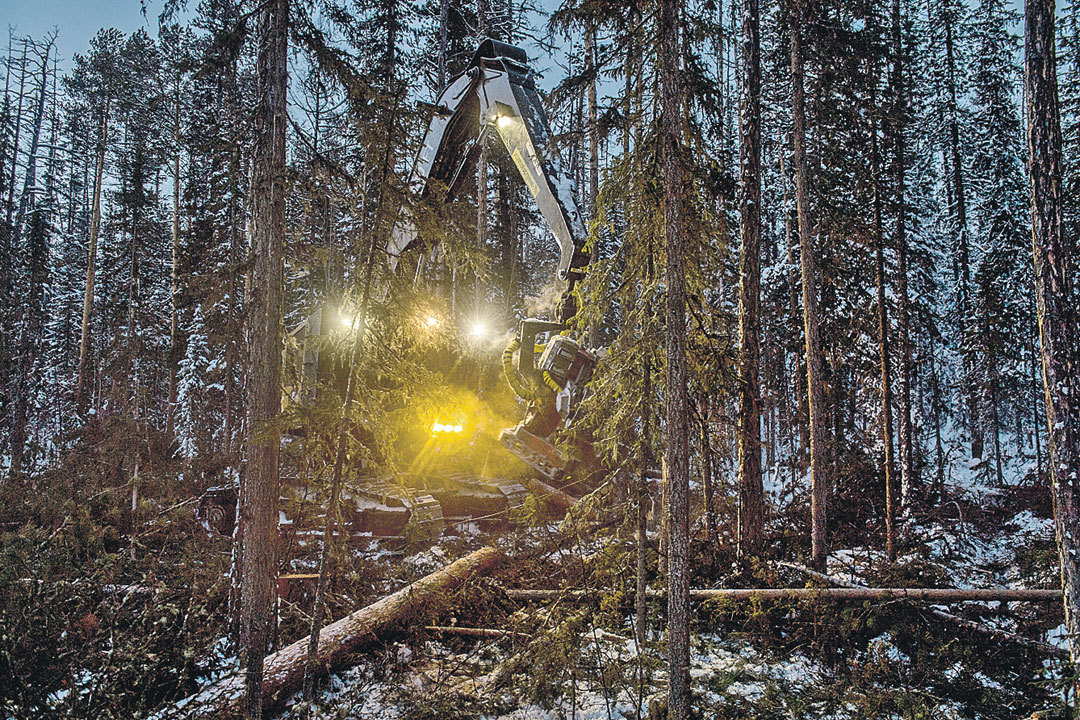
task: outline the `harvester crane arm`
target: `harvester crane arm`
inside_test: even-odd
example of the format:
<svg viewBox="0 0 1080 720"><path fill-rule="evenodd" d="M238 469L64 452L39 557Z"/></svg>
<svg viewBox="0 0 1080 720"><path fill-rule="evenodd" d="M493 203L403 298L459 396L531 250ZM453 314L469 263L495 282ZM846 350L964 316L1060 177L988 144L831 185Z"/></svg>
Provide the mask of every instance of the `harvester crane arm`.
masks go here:
<svg viewBox="0 0 1080 720"><path fill-rule="evenodd" d="M560 248L557 277L572 284L581 277L588 262L585 246L586 234L569 175L552 141L552 133L524 51L512 45L488 39L481 42L467 69L451 81L434 103L434 113L417 156L410 178L410 188L418 199L427 198L440 187L446 187L445 201L453 201L460 193L469 169L476 164L483 142L493 127L501 138ZM406 208L394 229L387 249L392 267L416 243L418 231Z"/></svg>
<svg viewBox="0 0 1080 720"><path fill-rule="evenodd" d="M560 249L557 277L566 284L552 320L529 318L522 320L516 337L504 353L503 366L511 389L529 405L524 422L502 431L499 436L506 448L552 480L564 472L566 460L550 441L557 428L573 419L573 409L581 399L596 358L566 335L567 323L577 311L572 290L590 262L584 246L587 236L570 177L553 141L551 130L524 50L489 38L481 42L466 70L451 81L434 103L434 112L410 176L409 186L417 200L455 201L490 132L493 127L506 147ZM391 267L396 268L402 255L420 244L418 228L409 208L404 207L387 246ZM542 347L535 345L538 334L550 333L550 340ZM415 268L418 274L424 257L420 253Z"/></svg>

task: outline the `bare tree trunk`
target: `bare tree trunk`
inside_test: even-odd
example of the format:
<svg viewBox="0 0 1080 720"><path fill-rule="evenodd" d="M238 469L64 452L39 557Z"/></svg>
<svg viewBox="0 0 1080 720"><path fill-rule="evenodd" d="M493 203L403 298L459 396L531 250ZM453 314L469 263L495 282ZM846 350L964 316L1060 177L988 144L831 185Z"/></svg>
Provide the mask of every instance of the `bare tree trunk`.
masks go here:
<svg viewBox="0 0 1080 720"><path fill-rule="evenodd" d="M175 152L173 160L173 204L171 258L170 335L170 356L167 419L167 435L171 440L175 435L175 408L177 397L177 371L180 358L178 344L179 255L180 213L180 157L181 153L180 136L180 76L178 71L175 79L174 96L174 117L173 138L175 146Z"/></svg>
<svg viewBox="0 0 1080 720"><path fill-rule="evenodd" d="M934 494L940 503L944 498L945 460L941 429L941 406L942 402L940 384L935 361L935 346L933 333L930 333L930 351L928 355L930 364L931 380L931 415L934 424L935 438L935 448L936 470L934 488Z"/></svg>
<svg viewBox="0 0 1080 720"><path fill-rule="evenodd" d="M970 274L970 256L967 226L965 189L959 145L959 128L953 28L953 10L951 4L944 11L947 80L949 97L949 139L951 159L952 180L956 209L957 252L959 256L959 285L958 302L959 324L962 338L966 338L971 321ZM974 373L974 359L966 348L963 352L963 376L962 383L968 417L972 457L981 458L983 450L983 439L976 391L971 385Z"/></svg>
<svg viewBox="0 0 1080 720"><path fill-rule="evenodd" d="M18 342L17 374L13 402L13 420L11 438L11 475L16 478L21 475L27 434L35 372L45 324L43 301L47 270L47 239L44 235L45 230L42 226L33 232L42 236L30 239L30 280L25 308L26 316L21 324ZM36 184L36 163L44 117L45 99L48 86L48 61L53 42L51 38L41 59L41 74L32 129L31 141L22 190L12 238L12 249L18 250L21 232Z"/></svg>
<svg viewBox="0 0 1080 720"><path fill-rule="evenodd" d="M363 287L359 311L352 324L356 332L351 346L348 364L348 378L337 430L337 445L329 505L326 512L318 580L311 618L307 659L303 687L303 698L309 702L313 696L315 679L318 674L318 648L325 607L324 599L329 580L330 553L343 478L343 472L349 428L349 410L353 400L357 380L355 369L362 352L363 340L366 330L371 287L375 264L375 252L378 234L371 232L365 265Z"/></svg>
<svg viewBox="0 0 1080 720"><path fill-rule="evenodd" d="M872 91L869 110L873 118L871 122L871 168L873 195L873 221L875 237L875 265L877 304L877 317L879 337L879 364L880 368L884 489L885 499L886 555L889 563L895 562L896 556L895 506L894 499L895 475L893 457L892 398L891 379L891 354L889 336L889 325L886 298L885 276L880 179L880 159L875 97ZM876 83L876 77L871 77L870 83Z"/></svg>
<svg viewBox="0 0 1080 720"><path fill-rule="evenodd" d="M439 44L438 73L438 92L440 95L445 88L448 80L447 69L447 53L449 6L450 0L441 0L440 7Z"/></svg>
<svg viewBox="0 0 1080 720"><path fill-rule="evenodd" d="M588 164L588 193L587 206L589 223L597 220L597 201L599 185L599 139L596 74L596 31L594 22L589 21L585 34L585 61L586 73L593 75L589 80L586 91L588 148L589 157ZM588 325L588 343L590 347L597 347L600 343L599 331L603 321L602 316ZM593 253L594 258L599 259L603 258L603 249L600 242L600 234L598 230Z"/></svg>
<svg viewBox="0 0 1080 720"><path fill-rule="evenodd" d="M702 405L700 428L701 475L703 498L703 509L706 537L706 541L710 554L714 552L717 539L716 524L716 517L714 509L713 456L711 448L709 428L710 416L709 400L705 400Z"/></svg>
<svg viewBox="0 0 1080 720"><path fill-rule="evenodd" d="M245 714L250 720L261 720L263 709L263 665L270 639L275 583L279 480L278 454L280 439L272 424L281 409L281 327L283 311L283 270L285 223L285 150L287 114L289 0L271 0L262 6L258 18L259 51L256 68L257 104L252 194L253 240L253 277L250 300L250 350L248 386L248 410L247 475L241 495L242 538L241 634L246 693Z"/></svg>
<svg viewBox="0 0 1080 720"><path fill-rule="evenodd" d="M36 186L36 175L37 155L40 144L41 129L44 119L44 111L48 82L48 62L53 44L53 38L49 38L44 55L38 55L41 65L41 74L36 97L36 106L33 123L31 129L31 141L23 181L23 187L20 197L18 210L15 218L11 243L13 248L18 248L25 220L26 213ZM35 54L41 53L35 43Z"/></svg>
<svg viewBox="0 0 1080 720"><path fill-rule="evenodd" d="M1065 624L1075 671L1080 669L1080 355L1074 282L1073 248L1062 233L1062 146L1057 89L1053 0L1027 0L1025 17L1026 97L1027 105L1034 263L1048 434L1048 453L1054 505L1054 519L1064 594ZM1074 687L1080 692L1080 681Z"/></svg>
<svg viewBox="0 0 1080 720"><path fill-rule="evenodd" d="M817 271L814 245L810 225L809 193L806 151L804 69L802 29L807 21L807 0L795 0L791 28L790 52L792 83L794 162L800 255L809 406L811 485L812 553L812 565L820 570L825 568L827 552L826 536L829 481L826 473L827 447L827 423L823 374L823 358L818 311L816 283Z"/></svg>
<svg viewBox="0 0 1080 720"><path fill-rule="evenodd" d="M908 283L908 249L906 233L906 134L907 98L903 72L902 17L899 0L892 1L893 76L892 80L894 100L893 114L894 168L897 198L895 237L897 257L897 289L899 297L899 313L897 328L899 344L899 394L897 405L899 454L901 474L900 504L903 511L907 513L915 499L918 480L915 473L913 448L914 444L911 403L912 352L910 334L910 307Z"/></svg>
<svg viewBox="0 0 1080 720"><path fill-rule="evenodd" d="M739 197L740 214L739 357L739 417L738 426L739 500L737 524L738 555L742 563L761 554L764 531L764 506L761 459L760 323L761 229L760 205L761 201L761 103L760 24L758 0L745 0L741 3L742 23L742 88L739 113L741 178Z"/></svg>
<svg viewBox="0 0 1080 720"><path fill-rule="evenodd" d="M685 314L686 304L684 195L686 190L681 159L681 94L679 76L679 3L675 0L661 0L659 8L661 121L660 144L663 172L667 266L666 330L667 340L666 426L667 430L666 458L669 475L669 489L668 624L669 719L684 720L690 717L689 576L689 534L688 529L689 467L687 373Z"/></svg>
<svg viewBox="0 0 1080 720"><path fill-rule="evenodd" d="M18 158L20 147L20 139L22 124L23 105L25 97L26 59L29 41L24 38L22 42L23 47L19 64L20 76L16 115L14 126L15 131L14 135L12 155L12 162L8 187L8 198L6 212L6 224L10 229L14 224L14 214L15 206L14 195L16 183L16 173L18 166Z"/></svg>
<svg viewBox="0 0 1080 720"><path fill-rule="evenodd" d="M97 150L93 192L93 199L87 256L87 266L82 317L76 391L76 404L80 412L85 408L86 377L86 368L89 350L91 317L93 310L95 287L97 246L102 212L101 207L104 163L106 154L111 101L107 99L102 112L100 143Z"/></svg>

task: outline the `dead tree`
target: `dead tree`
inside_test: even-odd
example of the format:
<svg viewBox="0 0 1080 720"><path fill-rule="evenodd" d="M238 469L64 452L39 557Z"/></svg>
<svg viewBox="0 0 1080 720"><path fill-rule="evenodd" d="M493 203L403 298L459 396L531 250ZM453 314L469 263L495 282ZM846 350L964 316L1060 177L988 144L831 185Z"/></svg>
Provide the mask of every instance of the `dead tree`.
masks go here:
<svg viewBox="0 0 1080 720"><path fill-rule="evenodd" d="M19 478L22 469L32 398L32 387L39 356L45 321L44 294L47 281L48 239L42 217L35 216L29 244L29 284L25 310L17 343L18 354L13 403L14 416L11 437L11 475ZM17 253L28 209L32 206L37 210L33 196L37 185L37 155L39 151L49 76L49 59L56 35L47 37L43 52L37 43L31 44L40 63L40 73L23 185L12 235L11 247Z"/></svg>
<svg viewBox="0 0 1080 720"><path fill-rule="evenodd" d="M1033 253L1048 436L1049 466L1053 497L1055 530L1060 559L1066 624L1074 666L1080 664L1080 354L1075 293L1072 284L1075 276L1074 251L1062 230L1062 144L1057 89L1053 0L1027 0L1025 18L1025 52Z"/></svg>

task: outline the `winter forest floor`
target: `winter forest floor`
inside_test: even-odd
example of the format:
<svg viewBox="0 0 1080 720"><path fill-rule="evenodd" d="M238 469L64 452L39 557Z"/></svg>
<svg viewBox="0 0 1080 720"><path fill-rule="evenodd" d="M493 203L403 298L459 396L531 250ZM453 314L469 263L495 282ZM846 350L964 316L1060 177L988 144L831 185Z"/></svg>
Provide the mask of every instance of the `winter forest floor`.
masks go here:
<svg viewBox="0 0 1080 720"><path fill-rule="evenodd" d="M663 602L651 602L646 646L639 651L634 640L634 551L626 496L610 485L562 524L535 516L511 529L453 526L437 543L408 547L353 543L339 560L329 606L334 619L359 608L485 544L497 541L510 559L490 576L468 582L451 611L433 625L502 629L502 638L462 637L416 626L409 635L329 677L315 700L314 717L418 720L422 718L597 719L663 717L666 675ZM227 640L229 538L208 536L191 516L190 504L167 507L145 529L132 561L122 517L103 515L106 505L92 499L49 526L27 523L2 535L2 629L0 706L5 716L146 717L236 668ZM920 607L897 602L708 602L695 604L691 671L695 704L703 718L974 718L1065 717L1067 670L1062 662L943 623ZM1030 477L1000 488L989 485L963 463L953 463L944 503L904 523L898 563L886 568L874 516L855 513L838 490L829 574L844 580L883 586L1055 588L1057 560L1046 490L1033 488ZM802 587L807 580L774 561L800 561L807 541L798 529L808 527L803 481L770 484L769 556L747 574L735 571L723 500L718 507L721 540L711 554L697 522L693 587ZM961 603L941 608L982 623L1064 647L1060 603ZM281 646L307 634L311 597L303 587L281 602L278 637ZM533 604L508 599L505 588L584 589L587 603L565 598ZM311 573L317 546L300 545L285 570ZM648 565L656 570L658 534L652 531ZM279 717L303 716L296 697ZM663 580L653 572L651 587L663 590Z"/></svg>

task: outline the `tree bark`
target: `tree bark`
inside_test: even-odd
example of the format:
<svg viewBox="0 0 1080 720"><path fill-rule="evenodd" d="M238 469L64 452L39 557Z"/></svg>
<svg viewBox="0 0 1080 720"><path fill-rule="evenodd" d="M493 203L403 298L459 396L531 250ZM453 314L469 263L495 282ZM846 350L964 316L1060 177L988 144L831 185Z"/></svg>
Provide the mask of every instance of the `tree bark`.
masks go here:
<svg viewBox="0 0 1080 720"><path fill-rule="evenodd" d="M83 305L76 389L76 406L81 413L85 408L86 394L86 368L89 350L91 320L93 309L95 289L97 246L102 212L101 207L104 163L106 154L111 101L107 99L103 107L101 123L101 135L96 157L92 208L87 255L87 266Z"/></svg>
<svg viewBox="0 0 1080 720"><path fill-rule="evenodd" d="M959 262L959 278L958 308L961 343L967 338L970 325L970 254L967 227L965 189L959 143L959 110L957 98L956 67L952 4L944 9L947 82L949 110L949 141L951 160L952 182L956 207L956 250ZM962 381L967 409L972 456L979 459L982 455L983 443L976 390L972 387L974 368L974 359L968 349L963 348L963 377Z"/></svg>
<svg viewBox="0 0 1080 720"><path fill-rule="evenodd" d="M824 568L827 554L827 509L829 482L826 471L827 450L827 424L823 375L823 359L818 312L816 282L817 271L814 245L810 226L809 190L806 152L803 29L807 21L807 0L795 0L793 8L790 55L792 82L794 162L800 257L809 408L810 442L812 546L811 556L813 567Z"/></svg>
<svg viewBox="0 0 1080 720"><path fill-rule="evenodd" d="M873 192L873 220L875 239L875 264L881 393L884 493L885 497L886 554L889 564L896 561L895 536L895 507L894 498L895 476L893 457L891 362L884 259L884 235L882 225L882 208L880 180L880 158L875 98L872 92L869 110L873 118L871 122L871 180ZM876 77L872 76L870 82L876 84Z"/></svg>
<svg viewBox="0 0 1080 720"><path fill-rule="evenodd" d="M984 602L1057 602L1061 596L1057 590L1002 588L915 588L895 587L873 588L850 584L840 588L722 588L690 589L690 597L696 601L729 599L738 601L753 600L833 600L854 602L898 599L934 603L979 601ZM600 600L595 590L539 589L511 589L506 591L508 597L515 600L530 601L566 599L583 600ZM814 577L836 583L833 578L814 572ZM784 567L793 567L808 572L805 568L783 562ZM657 590L648 594L650 598L662 597Z"/></svg>
<svg viewBox="0 0 1080 720"><path fill-rule="evenodd" d="M685 181L681 159L681 95L679 73L679 3L675 0L661 0L659 8L661 121L660 142L663 178L667 259L666 272L666 354L667 358L666 411L667 442L665 451L669 478L668 623L669 718L684 720L690 717L689 576L689 537L688 526L689 466L687 372L685 315L686 295L685 259L686 235L684 212Z"/></svg>
<svg viewBox="0 0 1080 720"><path fill-rule="evenodd" d="M252 186L253 248L253 277L250 300L250 344L248 390L247 476L241 491L242 536L241 609L242 666L245 671L245 715L252 720L261 719L263 711L263 661L269 645L277 563L276 550L279 485L278 453L280 440L273 423L281 408L281 327L283 312L283 266L285 231L285 148L287 121L287 84L289 0L271 0L262 6L258 19L257 98Z"/></svg>
<svg viewBox="0 0 1080 720"><path fill-rule="evenodd" d="M743 563L761 553L764 533L764 506L761 458L760 317L761 161L761 110L760 21L758 0L744 0L741 5L742 21L742 87L739 110L741 179L739 196L740 216L739 355L739 410L738 429L739 499L737 525L737 555Z"/></svg>
<svg viewBox="0 0 1080 720"><path fill-rule="evenodd" d="M181 104L179 71L177 71L174 89L174 116L173 139L175 147L173 162L173 191L172 236L171 241L170 350L169 377L167 416L167 435L170 440L175 437L175 408L177 397L177 371L180 358L178 345L179 337L179 246L180 224L180 167L181 155L180 132L180 110Z"/></svg>
<svg viewBox="0 0 1080 720"><path fill-rule="evenodd" d="M1062 144L1057 89L1053 0L1027 0L1025 16L1025 55L1033 253L1048 436L1047 444L1056 534L1064 595L1065 622L1074 669L1080 669L1080 356L1074 281L1073 249L1062 231Z"/></svg>
<svg viewBox="0 0 1080 720"><path fill-rule="evenodd" d="M1016 590L1000 588L972 589L887 589L871 588L838 579L795 564L781 562L781 566L791 568L817 580L834 585L842 585L839 589L857 593L885 590L889 592L899 590L909 594L895 596L909 601L920 600L934 603L965 600L1002 601L1029 601L1038 602L1050 600L1044 590ZM930 607L921 610L937 618L961 627L968 631L983 635L997 641L1018 645L1052 657L1065 657L1066 652L1057 647L1022 636L995 628ZM859 596L851 595L853 599Z"/></svg>
<svg viewBox="0 0 1080 720"><path fill-rule="evenodd" d="M899 297L899 310L897 322L897 332L899 344L899 395L897 400L898 438L901 479L900 503L903 513L911 509L918 481L915 473L913 448L914 444L911 405L911 380L912 354L910 334L910 307L908 281L908 249L906 233L907 219L905 193L906 179L906 134L907 101L903 67L902 18L899 0L893 0L892 11L893 70L892 74L893 94L894 175L896 184L896 213L895 242L897 257L897 290Z"/></svg>
<svg viewBox="0 0 1080 720"><path fill-rule="evenodd" d="M501 559L495 547L484 547L384 598L329 625L324 630L319 644L317 667L321 676L335 668L348 665L359 653L379 646L413 627L425 625L440 610L450 606L453 592L472 577L492 569ZM266 658L261 690L267 709L278 707L303 684L309 638L305 637ZM229 717L241 710L245 680L242 673L228 676L174 706L165 716L182 716L190 719Z"/></svg>
<svg viewBox="0 0 1080 720"><path fill-rule="evenodd" d="M599 138L596 72L596 31L594 22L589 20L585 33L585 54L586 72L591 75L587 85L586 100L588 144L588 199L587 203L588 221L591 223L597 219L597 201L599 186ZM594 348L600 345L600 328L603 323L603 316L589 323L588 332L588 345ZM601 234L598 230L593 240L594 244L592 255L594 259L599 260L603 257L603 249L601 245Z"/></svg>

